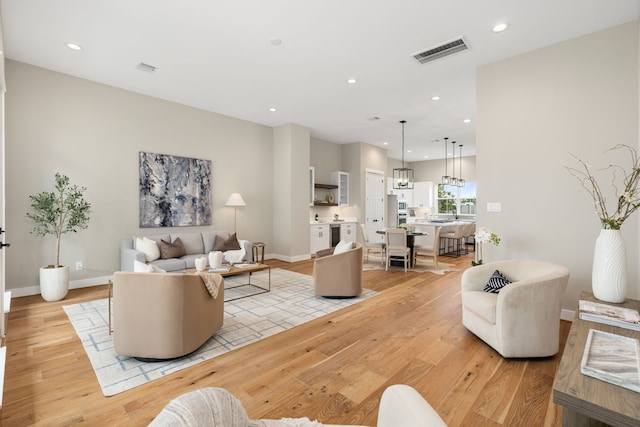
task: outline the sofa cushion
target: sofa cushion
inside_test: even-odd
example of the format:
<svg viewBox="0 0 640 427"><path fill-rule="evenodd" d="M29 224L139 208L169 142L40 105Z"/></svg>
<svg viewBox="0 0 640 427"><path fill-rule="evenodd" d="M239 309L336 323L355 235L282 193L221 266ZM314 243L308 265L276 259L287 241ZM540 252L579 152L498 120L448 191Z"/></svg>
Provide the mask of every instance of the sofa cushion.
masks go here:
<svg viewBox="0 0 640 427"><path fill-rule="evenodd" d="M499 270L495 270L494 272L486 284L483 290L486 292L495 293L499 293L502 288L512 282L507 279Z"/></svg>
<svg viewBox="0 0 640 427"><path fill-rule="evenodd" d="M163 240L159 243L161 257L160 258L164 259L177 258L181 257L187 254L185 249L180 238L178 238L172 243L167 242Z"/></svg>
<svg viewBox="0 0 640 427"><path fill-rule="evenodd" d="M182 255L189 254L204 254L204 246L201 233L193 232L189 233L183 233L171 234L171 242L175 242L179 238L186 252Z"/></svg>
<svg viewBox="0 0 640 427"><path fill-rule="evenodd" d="M220 251L237 250L241 249L241 248L236 236L236 232L229 237L229 238L225 240L221 236L217 235L215 238L215 242L214 244L213 251Z"/></svg>
<svg viewBox="0 0 640 427"><path fill-rule="evenodd" d="M169 259L159 259L150 263L150 264L168 272L173 272L183 270L187 268L185 260L178 258L173 258Z"/></svg>
<svg viewBox="0 0 640 427"><path fill-rule="evenodd" d="M139 237L135 239L135 248L136 250L144 253L146 261L149 262L159 259L161 254L159 248L158 244L153 240L146 237Z"/></svg>

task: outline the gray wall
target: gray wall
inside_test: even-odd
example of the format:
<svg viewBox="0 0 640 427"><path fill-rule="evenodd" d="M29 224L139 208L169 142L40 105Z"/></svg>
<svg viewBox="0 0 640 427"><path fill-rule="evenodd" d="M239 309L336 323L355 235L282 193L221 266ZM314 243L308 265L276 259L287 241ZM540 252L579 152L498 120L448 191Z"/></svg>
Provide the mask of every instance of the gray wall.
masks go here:
<svg viewBox="0 0 640 427"><path fill-rule="evenodd" d="M233 209L223 207L231 192L240 192L248 205L238 209L238 238L267 242L267 252L273 240L273 132L272 128L125 91L12 61L7 61L6 126L6 240L13 245L6 255L6 289L13 289L38 285L38 267L53 262L54 242L52 237L42 238L29 234L33 224L24 217L29 205L28 195L52 189L54 173L60 172L69 176L72 182L87 187L87 198L92 204L91 222L87 230L63 237L61 259L63 264L72 265L82 259L85 269L110 272L119 269L119 241L137 234L158 234L168 229L138 229L138 151L147 151L212 160L213 225L209 227L187 227L179 230L233 230ZM72 280L78 277L78 272L72 271ZM303 160L308 168L308 157Z"/></svg>
<svg viewBox="0 0 640 427"><path fill-rule="evenodd" d="M590 196L566 170L564 166L576 164L568 153L573 153L589 163L605 166L610 158L613 163L624 163L627 156L603 157L604 150L620 143L638 148L638 47L637 22L632 22L482 67L477 71L477 139L478 225L488 227L502 238L500 246L484 249L485 261L509 258L532 258L553 261L567 266L571 272L569 287L563 301L563 308L575 310L581 290L589 290L594 242L600 230L600 223L594 211ZM629 298L640 298L637 268L640 213L636 213L622 227L629 265ZM502 202L502 213L490 213L486 211L486 202Z"/></svg>

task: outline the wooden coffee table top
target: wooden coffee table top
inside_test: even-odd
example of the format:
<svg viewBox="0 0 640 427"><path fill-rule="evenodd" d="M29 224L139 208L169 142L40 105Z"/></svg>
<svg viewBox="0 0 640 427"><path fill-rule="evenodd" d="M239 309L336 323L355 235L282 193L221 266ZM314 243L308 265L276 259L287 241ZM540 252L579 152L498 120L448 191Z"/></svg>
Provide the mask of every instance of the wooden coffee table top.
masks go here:
<svg viewBox="0 0 640 427"><path fill-rule="evenodd" d="M250 263L245 267L241 267L231 266L229 271L225 271L215 272L224 277L260 271L267 269L271 269L269 265L258 263ZM195 269L187 269L184 273L194 274L197 272ZM207 272L210 270L206 269L205 272Z"/></svg>

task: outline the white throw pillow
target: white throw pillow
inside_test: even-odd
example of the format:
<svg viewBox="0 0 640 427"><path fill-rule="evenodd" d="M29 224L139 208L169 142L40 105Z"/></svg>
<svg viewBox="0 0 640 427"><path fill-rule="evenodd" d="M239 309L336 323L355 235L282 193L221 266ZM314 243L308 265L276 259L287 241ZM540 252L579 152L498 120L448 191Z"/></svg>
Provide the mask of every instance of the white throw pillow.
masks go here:
<svg viewBox="0 0 640 427"><path fill-rule="evenodd" d="M157 242L153 240L146 237L141 238L136 238L135 248L145 254L146 261L149 262L156 260L160 258L160 251Z"/></svg>
<svg viewBox="0 0 640 427"><path fill-rule="evenodd" d="M166 273L166 271L154 265L150 264L143 263L137 260L134 260L134 272L138 272L159 273Z"/></svg>
<svg viewBox="0 0 640 427"><path fill-rule="evenodd" d="M353 243L351 242L346 242L341 240L336 246L333 253L334 255L346 252L352 249L353 247Z"/></svg>

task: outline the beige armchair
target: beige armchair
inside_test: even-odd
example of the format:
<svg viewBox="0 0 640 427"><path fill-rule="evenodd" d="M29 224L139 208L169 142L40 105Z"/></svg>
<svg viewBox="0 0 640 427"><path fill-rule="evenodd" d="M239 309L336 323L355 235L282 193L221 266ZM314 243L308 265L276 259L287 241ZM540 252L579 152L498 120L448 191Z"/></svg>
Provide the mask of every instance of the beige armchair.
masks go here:
<svg viewBox="0 0 640 427"><path fill-rule="evenodd" d="M313 274L315 290L315 295L329 297L353 297L362 294L362 270L363 248L360 243L353 242L353 247L345 252L337 254L333 254L333 248L317 252L314 267Z"/></svg>
<svg viewBox="0 0 640 427"><path fill-rule="evenodd" d="M461 281L462 301L462 320L464 326L492 347L504 357L543 357L555 355L559 349L559 326L562 300L569 278L568 268L548 262L529 260L507 260L480 265L469 268L463 273ZM505 286L497 294L482 291L495 270L499 270L512 283Z"/></svg>
<svg viewBox="0 0 640 427"><path fill-rule="evenodd" d="M115 272L113 278L113 300L114 346L118 354L144 359L169 359L183 356L196 350L222 327L224 315L224 284L222 279L218 291L217 297L213 298L199 275L180 273L147 273Z"/></svg>

